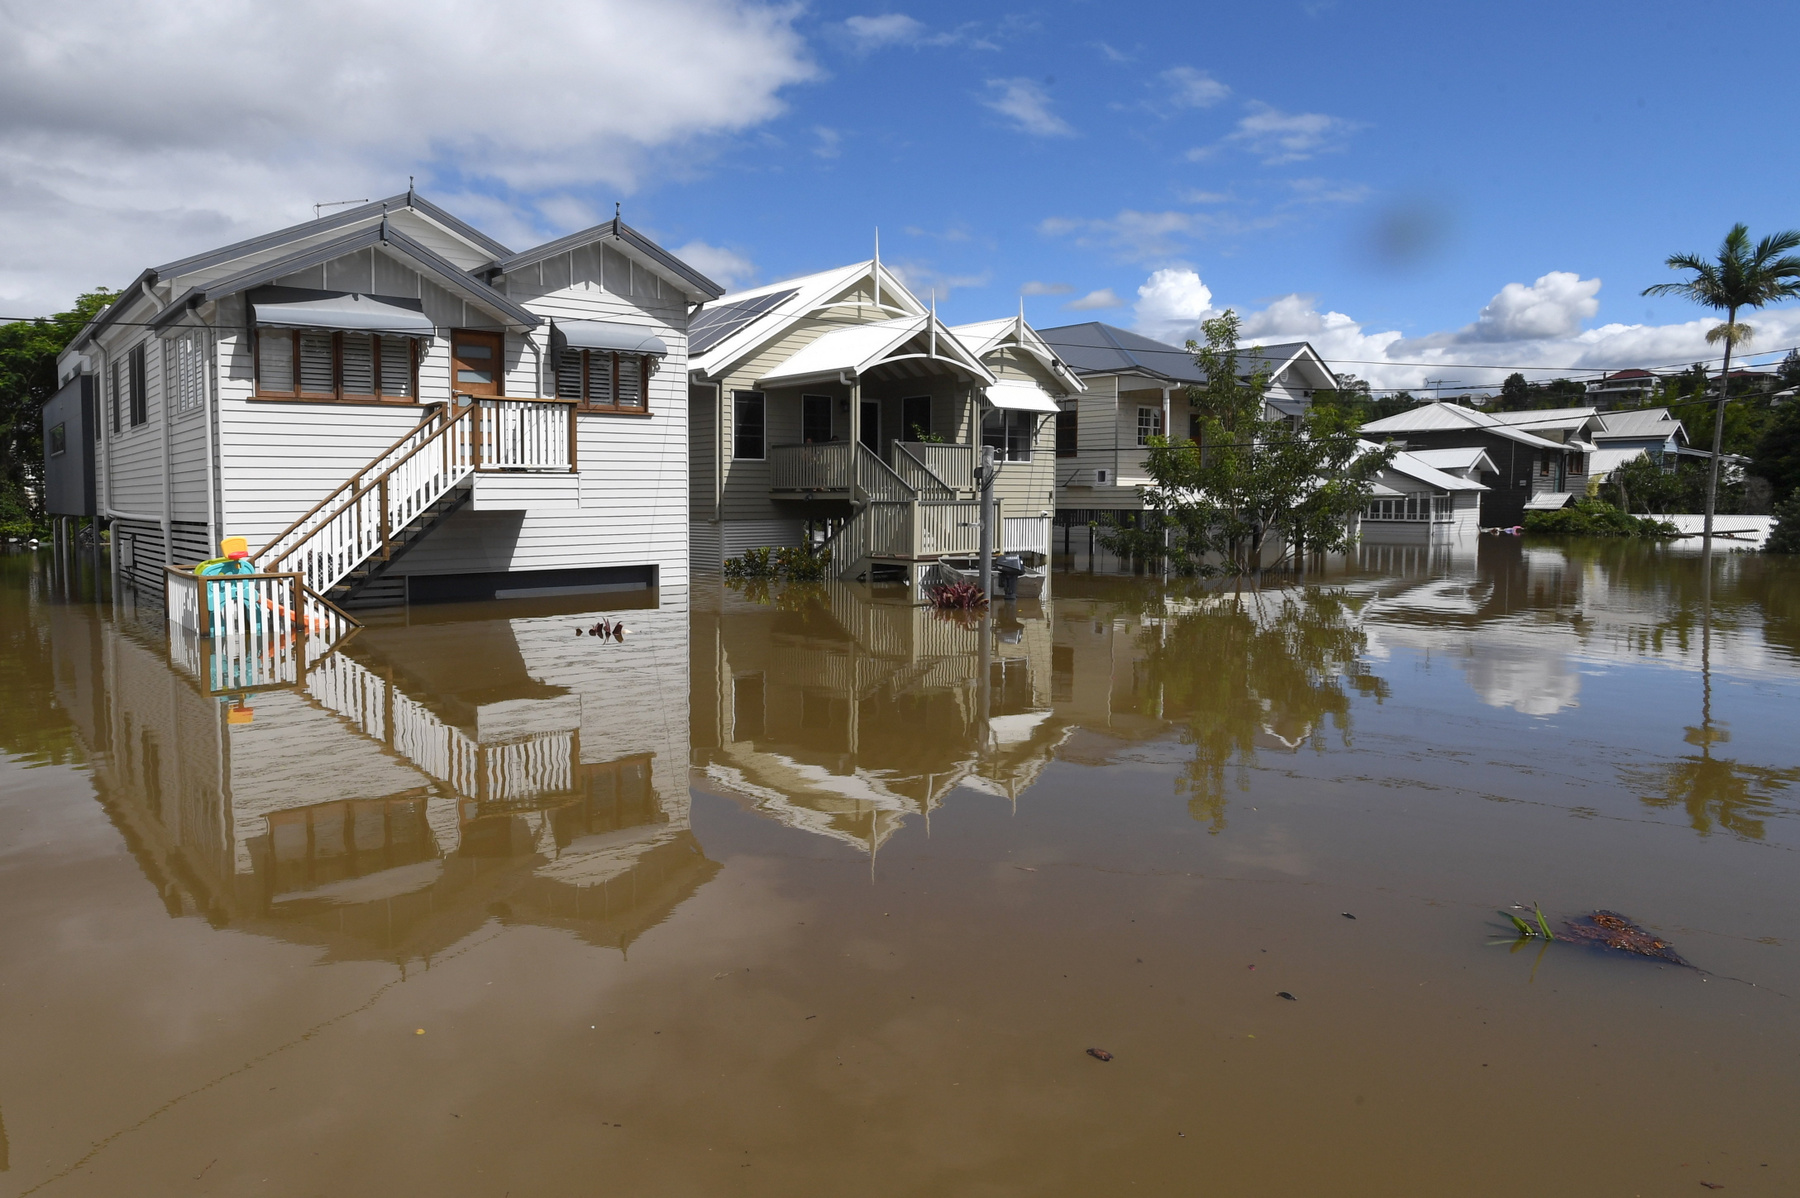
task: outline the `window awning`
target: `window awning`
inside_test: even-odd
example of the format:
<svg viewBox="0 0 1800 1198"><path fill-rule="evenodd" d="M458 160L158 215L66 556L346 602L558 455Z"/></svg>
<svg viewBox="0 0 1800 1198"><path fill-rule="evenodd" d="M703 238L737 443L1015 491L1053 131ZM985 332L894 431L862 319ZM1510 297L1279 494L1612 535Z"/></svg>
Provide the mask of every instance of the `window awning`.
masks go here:
<svg viewBox="0 0 1800 1198"><path fill-rule="evenodd" d="M428 338L433 337L437 329L418 301L398 298L376 298L361 294L345 294L278 302L252 301L253 322L258 326L297 329L349 331Z"/></svg>
<svg viewBox="0 0 1800 1198"><path fill-rule="evenodd" d="M1028 411L1054 415L1060 410L1058 404L1034 382L1003 379L987 386L986 391L987 402L996 409Z"/></svg>
<svg viewBox="0 0 1800 1198"><path fill-rule="evenodd" d="M1559 510L1567 505L1573 497L1573 493L1559 492L1550 492L1532 495L1524 506L1527 511L1542 511Z"/></svg>
<svg viewBox="0 0 1800 1198"><path fill-rule="evenodd" d="M567 349L583 349L609 351L637 355L667 356L668 348L662 340L643 327L615 322L574 320L553 322L552 348L557 352Z"/></svg>

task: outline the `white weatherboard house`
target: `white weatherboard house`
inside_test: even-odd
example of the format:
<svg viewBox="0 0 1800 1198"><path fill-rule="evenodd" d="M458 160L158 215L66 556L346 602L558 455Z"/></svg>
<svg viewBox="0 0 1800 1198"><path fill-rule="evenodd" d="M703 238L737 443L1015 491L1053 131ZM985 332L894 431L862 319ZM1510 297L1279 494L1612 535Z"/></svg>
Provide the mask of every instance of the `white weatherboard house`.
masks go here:
<svg viewBox="0 0 1800 1198"><path fill-rule="evenodd" d="M1185 394L1188 387L1206 382L1192 352L1099 321L1042 330L1043 341L1080 377L1087 390L1058 418L1055 443L1057 507L1064 530L1110 513L1137 512L1145 507L1141 489L1150 482L1145 466L1150 436L1194 437L1197 426ZM1298 420L1309 409L1314 391L1337 386L1332 370L1306 342L1240 349L1237 365L1243 379L1259 373L1267 377L1264 418Z"/></svg>
<svg viewBox="0 0 1800 1198"><path fill-rule="evenodd" d="M875 260L868 261L725 296L696 313L691 330L689 376L692 441L691 492L693 562L696 573L717 572L724 561L754 547L802 545L810 531L828 534L834 575L849 578L893 577L916 585L940 559L969 557L978 547L979 515L974 476L982 444L993 445L1001 462L995 488L1001 511L995 546L1039 564L1048 557L1054 479L1045 432L1061 401L1083 390L1073 373L1020 317L951 329Z"/></svg>
<svg viewBox="0 0 1800 1198"><path fill-rule="evenodd" d="M137 586L160 590L165 565L188 566L216 555L222 536L244 535L259 570L297 572L316 593L350 607L463 598L523 597L622 589L686 589L687 339L689 311L722 290L618 219L519 253L410 192L147 270L72 342L58 362L65 388L87 379L97 397L96 506L114 530L115 566Z"/></svg>
<svg viewBox="0 0 1800 1198"><path fill-rule="evenodd" d="M1480 533L1480 498L1489 489L1479 478L1496 474L1496 467L1480 447L1396 452L1391 464L1376 478L1371 500L1360 517L1359 530L1363 543L1473 546ZM1378 446L1366 441L1359 444L1364 451L1374 451Z"/></svg>

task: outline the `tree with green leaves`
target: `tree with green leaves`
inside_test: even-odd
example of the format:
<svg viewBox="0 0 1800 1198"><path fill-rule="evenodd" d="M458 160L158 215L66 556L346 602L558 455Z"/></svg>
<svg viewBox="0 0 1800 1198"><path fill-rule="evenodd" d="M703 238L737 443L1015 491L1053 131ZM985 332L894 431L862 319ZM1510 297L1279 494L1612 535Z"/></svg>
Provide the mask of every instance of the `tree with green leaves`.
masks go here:
<svg viewBox="0 0 1800 1198"><path fill-rule="evenodd" d="M1202 325L1206 344L1187 343L1207 381L1185 391L1199 434L1194 440L1151 437L1146 463L1145 518L1135 526L1103 525L1099 539L1109 550L1184 574L1246 574L1263 569L1264 547L1272 542L1284 546L1283 561L1303 562L1305 554L1344 551L1352 546L1355 517L1368 503L1375 477L1392 461L1394 448L1365 451L1354 433L1358 423L1353 410L1333 404L1315 404L1300 423L1265 417L1266 373L1239 376L1239 317L1230 310Z"/></svg>
<svg viewBox="0 0 1800 1198"><path fill-rule="evenodd" d="M1724 346L1720 391L1714 415L1713 454L1709 466L1703 537L1703 552L1710 554L1729 385L1732 351L1753 338L1750 326L1738 323L1738 313L1745 308L1759 309L1768 304L1800 295L1800 257L1788 252L1800 247L1800 229L1769 234L1752 246L1747 226L1739 222L1728 232L1714 261L1695 254L1676 254L1665 259L1668 268L1693 272L1688 280L1653 285L1643 290L1645 295L1675 294L1726 315L1726 322L1708 331L1707 342Z"/></svg>
<svg viewBox="0 0 1800 1198"><path fill-rule="evenodd" d="M1772 409L1753 454L1751 472L1767 480L1771 486L1774 502L1779 503L1800 492L1800 401L1790 401Z"/></svg>
<svg viewBox="0 0 1800 1198"><path fill-rule="evenodd" d="M1500 405L1505 410L1521 410L1529 406L1530 394L1529 384L1522 373L1514 372L1504 380L1500 395Z"/></svg>
<svg viewBox="0 0 1800 1198"><path fill-rule="evenodd" d="M6 525L0 532L14 536L36 532L43 521L43 460L41 406L56 393L56 357L89 321L112 302L117 293L101 289L80 296L71 310L43 318L0 325L0 520Z"/></svg>

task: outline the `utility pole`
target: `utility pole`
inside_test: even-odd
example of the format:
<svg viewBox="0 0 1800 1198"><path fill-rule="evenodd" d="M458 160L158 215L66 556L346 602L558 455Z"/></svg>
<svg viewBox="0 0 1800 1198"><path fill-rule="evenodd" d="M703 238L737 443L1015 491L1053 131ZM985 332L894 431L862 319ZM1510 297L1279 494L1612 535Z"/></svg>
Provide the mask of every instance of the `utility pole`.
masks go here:
<svg viewBox="0 0 1800 1198"><path fill-rule="evenodd" d="M997 470L994 447L985 445L981 449L979 482L980 487L979 574L982 594L991 599L994 539L994 499L993 486Z"/></svg>

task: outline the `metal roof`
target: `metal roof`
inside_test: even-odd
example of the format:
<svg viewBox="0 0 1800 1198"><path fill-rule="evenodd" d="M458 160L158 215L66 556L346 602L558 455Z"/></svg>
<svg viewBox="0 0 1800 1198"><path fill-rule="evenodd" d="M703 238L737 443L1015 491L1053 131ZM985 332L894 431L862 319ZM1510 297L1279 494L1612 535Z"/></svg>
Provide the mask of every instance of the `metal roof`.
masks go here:
<svg viewBox="0 0 1800 1198"><path fill-rule="evenodd" d="M292 288L268 287L249 295L255 325L287 328L340 330L420 337L433 337L437 329L417 299L336 292L308 292Z"/></svg>
<svg viewBox="0 0 1800 1198"><path fill-rule="evenodd" d="M1059 412L1060 408L1054 399L1034 382L1004 379L988 385L986 389L986 400L995 409L1029 411L1050 414Z"/></svg>
<svg viewBox="0 0 1800 1198"><path fill-rule="evenodd" d="M410 190L405 193L345 209L333 215L289 227L152 268L156 277L166 278L192 273L250 254L381 216L398 209L409 208L446 227L495 257L503 257L511 253L510 249Z"/></svg>
<svg viewBox="0 0 1800 1198"><path fill-rule="evenodd" d="M725 294L723 288L615 216L615 219L514 254L503 251L486 269L504 273L535 265L559 254L605 239L617 240L632 248L709 300Z"/></svg>
<svg viewBox="0 0 1800 1198"><path fill-rule="evenodd" d="M1420 406L1387 418L1366 423L1361 428L1361 434L1403 434L1411 432L1439 432L1480 431L1539 449L1565 450L1562 444L1510 426L1495 420L1493 416L1457 405L1438 402Z"/></svg>
<svg viewBox="0 0 1800 1198"><path fill-rule="evenodd" d="M1176 382L1204 384L1206 377L1188 351L1102 322L1087 323L1038 330L1039 334L1076 373L1081 375L1139 373Z"/></svg>
<svg viewBox="0 0 1800 1198"><path fill-rule="evenodd" d="M555 352L565 349L592 349L639 355L667 356L667 345L647 328L618 322L579 320L558 321L552 323L552 345Z"/></svg>
<svg viewBox="0 0 1800 1198"><path fill-rule="evenodd" d="M543 320L383 221L334 240L308 248L293 255L260 264L238 274L190 289L151 320L152 328L162 328L201 303L235 294L373 245L383 245L410 260L415 269L456 294L496 312L524 328L534 328Z"/></svg>
<svg viewBox="0 0 1800 1198"><path fill-rule="evenodd" d="M895 357L904 357L903 364L922 374L929 370L917 369L927 362L939 362L990 384L996 379L941 323L935 326L935 336L939 353L927 360L915 355L896 355L896 351L933 331L934 318L928 315L849 326L828 332L805 345L761 379L766 384L797 383L848 373L858 375Z"/></svg>

